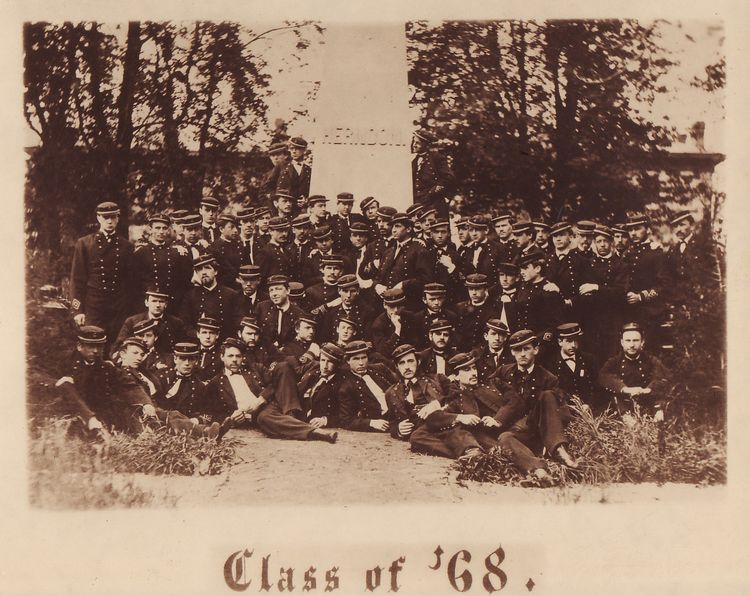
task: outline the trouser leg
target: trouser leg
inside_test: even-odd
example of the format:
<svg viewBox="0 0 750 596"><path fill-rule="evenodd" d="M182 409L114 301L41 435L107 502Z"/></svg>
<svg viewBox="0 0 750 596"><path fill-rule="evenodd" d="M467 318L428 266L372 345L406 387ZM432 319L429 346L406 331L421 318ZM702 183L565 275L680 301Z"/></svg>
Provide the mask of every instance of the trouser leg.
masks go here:
<svg viewBox="0 0 750 596"><path fill-rule="evenodd" d="M280 410L278 405L272 402L266 405L259 413L256 418L256 423L259 429L270 437L275 438L281 438L297 440L308 440L310 433L315 429L307 423L299 420L291 416L283 414Z"/></svg>
<svg viewBox="0 0 750 596"><path fill-rule="evenodd" d="M542 442L548 453L553 453L558 446L566 442L563 427L563 410L559 404L555 393L550 391L543 391L540 397L541 405L541 410L539 420L539 432Z"/></svg>
<svg viewBox="0 0 750 596"><path fill-rule="evenodd" d="M510 431L503 432L500 436L498 441L501 448L509 453L514 464L523 471L528 472L541 468L545 468L544 460L536 455L532 447L538 447L538 435L535 429L530 428L528 418L523 418L512 427Z"/></svg>
<svg viewBox="0 0 750 596"><path fill-rule="evenodd" d="M471 433L461 428L454 428L443 431L433 432L428 429L426 425L422 425L413 432L410 438L411 450L449 458L457 458L464 454L467 449L474 448L480 448L480 445Z"/></svg>
<svg viewBox="0 0 750 596"><path fill-rule="evenodd" d="M274 367L273 378L273 382L276 389L274 399L278 405L279 409L282 414L288 414L295 411L301 411L302 407L297 389L297 382L293 367L287 362L280 362Z"/></svg>

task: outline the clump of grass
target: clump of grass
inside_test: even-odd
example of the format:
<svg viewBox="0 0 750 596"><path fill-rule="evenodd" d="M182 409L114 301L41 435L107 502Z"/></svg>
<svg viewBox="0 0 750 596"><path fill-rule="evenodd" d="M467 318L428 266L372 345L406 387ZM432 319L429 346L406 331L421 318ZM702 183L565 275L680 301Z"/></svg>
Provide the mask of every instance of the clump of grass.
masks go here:
<svg viewBox="0 0 750 596"><path fill-rule="evenodd" d="M645 482L666 483L717 484L726 482L726 440L724 428L705 425L699 427L681 426L677 421L657 423L653 418L638 411L622 417L609 410L595 416L575 397L570 404L572 417L567 429L570 451L579 458L580 468L572 470L551 461L547 463L554 485L565 485L581 483L594 485L624 482L638 483ZM508 455L499 449L494 449L487 453L457 463L459 484L469 480L527 486L540 486L534 477L524 475L516 469Z"/></svg>
<svg viewBox="0 0 750 596"><path fill-rule="evenodd" d="M77 509L116 507L173 506L177 499L167 494L159 495L139 487L128 474L137 473L153 474L208 475L220 474L235 462L236 440L226 439L220 443L181 435L172 435L163 430L147 430L135 437L115 431L107 442L86 441L70 432L71 419L55 418L40 421L32 427L30 442L30 498L32 505L46 508Z"/></svg>

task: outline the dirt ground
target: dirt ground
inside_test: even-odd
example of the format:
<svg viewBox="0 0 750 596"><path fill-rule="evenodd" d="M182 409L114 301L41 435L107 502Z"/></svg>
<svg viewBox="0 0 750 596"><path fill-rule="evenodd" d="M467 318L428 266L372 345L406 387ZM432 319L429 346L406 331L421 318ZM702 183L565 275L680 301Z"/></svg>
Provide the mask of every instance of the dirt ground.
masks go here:
<svg viewBox="0 0 750 596"><path fill-rule="evenodd" d="M381 434L339 431L339 441L335 445L319 442L272 440L253 430L232 430L228 436L239 439L238 463L224 474L211 477L165 477L137 475L136 483L156 493L177 497L177 507L264 505L326 505L452 503L488 504L501 502L546 503L642 503L652 501L700 501L720 498L725 489L721 486L700 487L678 484L622 484L602 486L579 486L547 489L533 489L469 482L465 487L456 483L452 460L412 453L407 444Z"/></svg>

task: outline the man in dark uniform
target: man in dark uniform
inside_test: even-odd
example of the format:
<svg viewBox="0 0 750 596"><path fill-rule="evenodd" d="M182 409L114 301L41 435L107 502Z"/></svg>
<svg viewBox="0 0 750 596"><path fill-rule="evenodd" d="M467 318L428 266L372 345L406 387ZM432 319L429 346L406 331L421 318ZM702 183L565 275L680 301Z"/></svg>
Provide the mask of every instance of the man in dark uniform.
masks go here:
<svg viewBox="0 0 750 596"><path fill-rule="evenodd" d="M596 223L588 220L581 220L576 223L575 236L575 249L579 254L585 258L589 258L591 254L591 247L593 240Z"/></svg>
<svg viewBox="0 0 750 596"><path fill-rule="evenodd" d="M712 271L711 267L716 261L710 257L712 249L705 235L698 231L693 215L688 211L681 211L673 216L670 221L675 242L670 248L666 257L666 275L670 280L671 291L670 302L675 303L681 302L681 294L689 292L699 296L703 290L717 277L717 271Z"/></svg>
<svg viewBox="0 0 750 596"><path fill-rule="evenodd" d="M182 341L186 336L185 324L178 318L165 312L169 301L169 295L154 286L146 289L145 305L147 311L130 316L126 319L118 335L114 345L118 345L125 339L134 335L133 329L136 324L146 320L155 320L157 334L156 347L159 352L168 352L176 342Z"/></svg>
<svg viewBox="0 0 750 596"><path fill-rule="evenodd" d="M340 423L342 428L356 431L389 432L389 415L385 392L397 380L394 374L383 364L370 364L368 358L369 345L364 341L357 340L349 343L346 348L346 360L350 370L343 376L339 387Z"/></svg>
<svg viewBox="0 0 750 596"><path fill-rule="evenodd" d="M288 155L288 145L284 142L272 143L268 151L269 158L272 163L272 168L264 174L261 183L262 196L268 204L269 207L273 197L278 189L282 187L278 184L282 169L286 167L289 160Z"/></svg>
<svg viewBox="0 0 750 596"><path fill-rule="evenodd" d="M542 341L542 351L546 354L552 344L554 329L562 322L564 305L558 289L554 286L548 286L544 273L546 265L546 255L537 248L523 255L519 258L519 265L523 281L519 288L516 299L517 309L517 318L516 325L521 329L532 329Z"/></svg>
<svg viewBox="0 0 750 596"><path fill-rule="evenodd" d="M153 320L144 320L135 324L133 328L133 336L141 341L145 348L143 359L139 367L140 370L152 380L155 374L160 370L172 367L172 346L170 345L168 349L160 349L157 343L158 335L157 322ZM153 395L152 391L149 395Z"/></svg>
<svg viewBox="0 0 750 596"><path fill-rule="evenodd" d="M306 259L313 248L313 244L311 240L311 234L313 227L310 221L309 216L305 213L301 213L292 220L293 241L289 244L297 263L301 263Z"/></svg>
<svg viewBox="0 0 750 596"><path fill-rule="evenodd" d="M242 265L239 270L239 279L242 290L238 296L236 304L237 308L234 319L238 322L243 318L254 314L258 305L265 297L261 295L260 287L261 283L261 278L260 267L253 265Z"/></svg>
<svg viewBox="0 0 750 596"><path fill-rule="evenodd" d="M257 265L260 266L262 283L266 284L269 277L281 275L294 280L297 270L297 265L293 253L287 244L289 233L291 229L290 222L282 217L273 217L269 224L271 239L259 253Z"/></svg>
<svg viewBox="0 0 750 596"><path fill-rule="evenodd" d="M291 157L287 166L282 168L277 186L277 190L281 188L288 189L299 207L300 198L304 204L310 192L311 168L308 164L304 163L305 155L307 151L308 144L306 140L300 137L292 137L289 141L289 150Z"/></svg>
<svg viewBox="0 0 750 596"><path fill-rule="evenodd" d="M465 272L467 275L471 273L478 273L483 275L487 278L489 286L494 286L497 282L497 268L500 262L499 250L496 243L489 242L487 237L488 229L488 221L482 216L472 216L469 220L469 224L470 236L472 240L472 250L470 258L465 263Z"/></svg>
<svg viewBox="0 0 750 596"><path fill-rule="evenodd" d="M390 358L395 347L402 343L414 343L420 336L420 327L419 320L413 312L406 310L404 293L401 289L396 288L384 291L382 296L384 311L372 322L371 335L374 349L385 358Z"/></svg>
<svg viewBox="0 0 750 596"><path fill-rule="evenodd" d="M287 342L280 348L278 358L281 359L289 359L290 364L296 367L300 364L305 364L316 358L316 356L319 352L319 347L314 341L316 332L317 322L315 318L311 315L304 312L298 316L294 322L294 329L295 333L294 338Z"/></svg>
<svg viewBox="0 0 750 596"><path fill-rule="evenodd" d="M512 262L501 262L498 266L498 273L499 283L496 287L498 292L496 298L500 312L498 319L502 321L508 328L512 332L518 330L517 323L517 303L518 287L520 272L518 265Z"/></svg>
<svg viewBox="0 0 750 596"><path fill-rule="evenodd" d="M386 248L394 242L392 235L392 221L397 212L395 208L388 206L381 206L378 210L377 223L378 235L368 245L369 261L370 259L376 268L381 265Z"/></svg>
<svg viewBox="0 0 750 596"><path fill-rule="evenodd" d="M206 316L217 320L221 328L221 337L228 337L234 335L234 326L236 319L238 293L230 288L219 284L216 279L216 266L214 257L209 254L203 254L192 264L200 285L192 287L185 296L180 313L180 318L187 327L188 332L195 330L199 318Z"/></svg>
<svg viewBox="0 0 750 596"><path fill-rule="evenodd" d="M203 239L210 244L214 242L218 239L219 232L216 226L216 220L221 206L219 201L214 197L206 196L201 199L200 203L199 212L202 218L202 225Z"/></svg>
<svg viewBox="0 0 750 596"><path fill-rule="evenodd" d="M221 364L219 352L219 336L221 328L217 320L207 317L201 317L198 321L196 334L199 344L200 351L198 360L196 373L202 381L208 381L221 371Z"/></svg>
<svg viewBox="0 0 750 596"><path fill-rule="evenodd" d="M374 285L373 278L377 272L377 268L372 261L372 257L368 252L368 245L369 239L372 234L370 227L365 222L355 221L350 225L350 240L352 247L352 251L347 255L350 262L349 269L344 271L346 273L353 273L356 275L358 282L363 289L369 289Z"/></svg>
<svg viewBox="0 0 750 596"><path fill-rule="evenodd" d="M419 340L415 345L420 348L426 346L428 341L427 334L433 321L440 319L446 319L453 327L457 321L457 315L454 311L450 310L445 307L447 287L440 283L429 283L424 286L423 299L426 308L416 313L420 329L419 336Z"/></svg>
<svg viewBox="0 0 750 596"><path fill-rule="evenodd" d="M272 361L277 359L278 353L275 347L271 350L261 344L260 339L261 328L256 318L248 316L243 318L239 324L238 336L245 347L243 354L243 367L247 369L252 365L259 364L265 367L269 367Z"/></svg>
<svg viewBox="0 0 750 596"><path fill-rule="evenodd" d="M315 243L315 247L310 252L299 268L301 281L306 287L310 287L321 281L321 260L334 254L333 247L334 243L331 228L327 225L323 225L313 229L312 234Z"/></svg>
<svg viewBox="0 0 750 596"><path fill-rule="evenodd" d="M147 287L157 287L168 294L172 300L171 306L175 312L179 310L183 296L190 286L190 280L192 276L192 258L187 248L179 243L168 244L170 220L168 216L163 214L155 214L150 216L148 220L150 228L149 243L135 248L134 257L134 274L138 291L137 300L140 301Z"/></svg>
<svg viewBox="0 0 750 596"><path fill-rule="evenodd" d="M493 318L487 321L485 326L484 343L473 352L477 359L477 368L480 381L485 382L492 378L502 365L513 362L513 358L507 345L507 341L510 335L508 327L501 321Z"/></svg>
<svg viewBox="0 0 750 596"><path fill-rule="evenodd" d="M311 195L308 200L308 212L310 224L315 228L329 224L329 214L326 207L328 199L322 195Z"/></svg>
<svg viewBox="0 0 750 596"><path fill-rule="evenodd" d="M350 252L352 247L350 241L350 226L355 221L363 221L363 217L358 214L352 214L354 199L352 193L346 192L342 192L337 195L337 213L330 218L329 223L334 241L333 245L333 249L340 253Z"/></svg>
<svg viewBox="0 0 750 596"><path fill-rule="evenodd" d="M514 262L518 262L520 257L537 248L535 242L535 231L532 223L528 221L515 222L512 227L513 235L514 240L518 248Z"/></svg>
<svg viewBox="0 0 750 596"><path fill-rule="evenodd" d="M449 373L447 363L451 357L455 354L455 350L451 344L451 338L454 328L450 322L444 319L435 319L430 325L428 332L429 347L418 353L420 369L422 373L435 376L440 375L447 376Z"/></svg>
<svg viewBox="0 0 750 596"><path fill-rule="evenodd" d="M294 338L294 324L296 319L304 313L299 307L291 303L289 296L289 278L282 275L273 275L268 280L268 286L269 300L262 301L258 306L256 312L257 319L261 329L261 337L268 350L279 349Z"/></svg>
<svg viewBox="0 0 750 596"><path fill-rule="evenodd" d="M339 255L331 255L321 258L321 272L322 278L320 282L306 289L307 301L311 309L312 314L317 315L321 315L328 309L338 305L339 301L339 295L337 283L343 272L344 268L344 259Z"/></svg>
<svg viewBox="0 0 750 596"><path fill-rule="evenodd" d="M173 354L174 367L161 370L155 375L155 382L157 386L157 392L154 398L155 405L164 409L180 411L191 419L201 420L205 421L205 383L199 378L197 374L200 351L198 344L191 342L179 342L174 345Z"/></svg>
<svg viewBox="0 0 750 596"><path fill-rule="evenodd" d="M130 243L116 232L120 211L118 205L112 202L104 202L97 206L96 213L99 226L98 231L78 239L75 245L70 278L71 292L71 309L74 315L74 321L78 326L91 325L103 328L110 339L114 337L128 314L130 309L133 269L133 252Z"/></svg>
<svg viewBox="0 0 750 596"><path fill-rule="evenodd" d="M255 218L256 210L251 207L240 209L237 214L237 219L239 226L239 236L238 240L239 260L240 266L251 265L256 265L257 258L262 248L261 244L256 235L256 222Z"/></svg>
<svg viewBox="0 0 750 596"><path fill-rule="evenodd" d="M566 450L567 440L564 433L565 411L565 397L560 390L557 378L536 362L539 351L538 339L531 330L521 330L511 336L509 344L516 362L502 367L496 376L496 382L507 400L506 404L494 418L503 431L499 438L500 446L509 452L516 466L525 472L534 474L541 482L550 481L544 460L539 456L543 449L561 463L570 468L578 468L578 463Z"/></svg>
<svg viewBox="0 0 750 596"><path fill-rule="evenodd" d="M550 226L540 218L531 222L534 228L536 240L535 242L538 248L547 253L553 252L553 247L549 241L551 230Z"/></svg>
<svg viewBox="0 0 750 596"><path fill-rule="evenodd" d="M209 243L203 239L203 231L201 214L187 214L182 219L182 228L183 234L182 239L175 242L174 246L182 246L187 250L187 254L190 263L208 250Z"/></svg>
<svg viewBox="0 0 750 596"><path fill-rule="evenodd" d="M613 250L616 256L622 258L630 244L630 238L626 227L624 223L617 223L612 226L613 242Z"/></svg>
<svg viewBox="0 0 750 596"><path fill-rule="evenodd" d="M374 197L368 196L360 201L360 211L364 218L364 222L368 227L371 237L375 237L377 233L377 217L380 204Z"/></svg>
<svg viewBox="0 0 750 596"><path fill-rule="evenodd" d="M646 412L653 414L656 421L663 421L669 387L669 372L660 360L654 356L644 353L645 341L643 330L637 323L629 323L623 326L621 338L622 353L609 359L599 371L599 383L606 390L617 410L622 414L632 409L636 404Z"/></svg>
<svg viewBox="0 0 750 596"><path fill-rule="evenodd" d="M446 288L448 301L451 306L465 298L466 293L464 283L464 275L465 265L456 248L450 239L450 226L448 221L442 220L433 222L429 229L431 240L429 251L430 260L434 263L432 277L432 281L442 284Z"/></svg>
<svg viewBox="0 0 750 596"><path fill-rule="evenodd" d="M563 300L568 310L573 309L573 301L579 294L579 290L587 258L582 256L580 252L573 249L571 232L573 227L567 222L561 221L554 224L551 229L551 233L554 250L546 261L545 278L556 285Z"/></svg>
<svg viewBox="0 0 750 596"><path fill-rule="evenodd" d="M469 300L459 303L456 307L457 321L457 349L464 351L471 351L482 343L486 324L489 319L495 317L499 309L496 301L489 296L486 276L482 274L471 274L466 277L466 284L469 294Z"/></svg>
<svg viewBox="0 0 750 596"><path fill-rule="evenodd" d="M281 218L290 224L295 212L295 199L289 191L285 189L278 189L274 195L273 200L274 213L276 218Z"/></svg>
<svg viewBox="0 0 750 596"><path fill-rule="evenodd" d="M339 386L342 376L341 368L345 355L344 350L332 343L324 343L320 348L320 355L319 360L311 362L301 376L299 383L299 389L300 399L305 418L313 428L334 428L339 426Z"/></svg>
<svg viewBox="0 0 750 596"><path fill-rule="evenodd" d="M517 256L519 251L518 245L513 239L513 230L511 220L513 216L509 213L503 213L491 219L496 235L495 243L498 245L498 259L502 262L513 262Z"/></svg>
<svg viewBox="0 0 750 596"><path fill-rule="evenodd" d="M261 206L256 209L255 214L255 221L257 229L256 236L258 243L261 248L265 246L271 239L270 230L270 224L272 209L266 206Z"/></svg>
<svg viewBox="0 0 750 596"><path fill-rule="evenodd" d="M237 280L241 263L240 244L238 240L237 218L230 214L223 214L218 217L217 223L219 231L219 238L209 246L209 252L215 256L217 267L217 282L235 290L240 290Z"/></svg>
<svg viewBox="0 0 750 596"><path fill-rule="evenodd" d="M421 211L419 217L419 234L415 234L415 238L419 239L423 243L425 247L430 248L432 243L432 239L430 233L431 226L437 221L437 210L433 208L426 208Z"/></svg>
<svg viewBox="0 0 750 596"><path fill-rule="evenodd" d="M437 215L442 219L448 219L448 205L447 200L451 195L454 184L454 176L447 159L436 151L430 150L435 138L425 130L419 130L414 133L412 144L412 152L415 156L412 162L412 176L413 198L414 202L437 210Z"/></svg>
<svg viewBox="0 0 750 596"><path fill-rule="evenodd" d="M374 306L364 298L354 275L348 274L340 276L337 282L337 292L340 304L327 308L322 317L319 329L319 341L336 342L336 321L341 316L354 321L359 332L368 337L370 326L376 315Z"/></svg>
<svg viewBox="0 0 750 596"><path fill-rule="evenodd" d="M581 350L580 341L583 336L583 332L579 324L570 322L559 325L556 330L559 349L552 354L547 359L545 368L557 377L561 389L569 396L576 396L584 403L598 411L600 407L600 397L597 390L597 376L598 372L592 356Z"/></svg>

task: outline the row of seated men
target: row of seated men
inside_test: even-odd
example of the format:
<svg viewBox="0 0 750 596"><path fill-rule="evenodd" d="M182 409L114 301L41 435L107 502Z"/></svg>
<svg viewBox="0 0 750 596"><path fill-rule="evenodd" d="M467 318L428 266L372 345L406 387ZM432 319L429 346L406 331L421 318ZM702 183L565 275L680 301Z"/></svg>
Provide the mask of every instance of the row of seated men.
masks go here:
<svg viewBox="0 0 750 596"><path fill-rule="evenodd" d="M409 442L413 450L448 457L470 457L498 446L509 451L516 466L542 483L550 481L544 455L574 468L579 464L568 451L564 428L568 418L568 403L574 394L595 408L602 406L600 395L623 411L637 405L663 419L663 403L668 391L668 373L658 359L644 352L644 331L634 322L623 326L620 336L621 351L599 367L579 349L583 332L576 322L557 326L555 350L548 350L533 331L524 329L511 334L503 321L491 318L485 325L482 344L467 352L450 350L453 327L447 320L436 320L428 328L429 346L422 350L409 343L398 343L387 356L374 350L369 342L350 338L318 345L315 341L317 319L304 313L294 320L294 338L275 349L263 340L261 322L246 316L235 335L219 342L221 328L216 320L203 317L198 321L197 341L176 341L167 352L157 347L161 334L157 321L146 319L135 324L131 335L117 342L110 361L104 359L105 332L98 327L82 326L69 372L57 383L74 412L89 431L96 433L111 427L136 432L146 425L165 426L172 430L220 439L230 428L250 425L275 438L336 442L336 428L385 433Z"/></svg>

